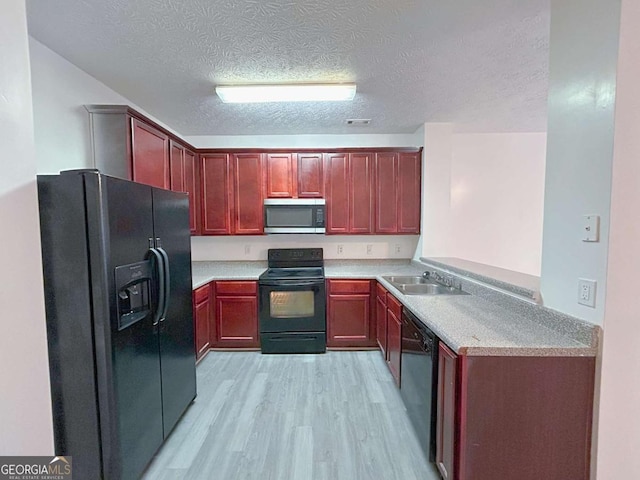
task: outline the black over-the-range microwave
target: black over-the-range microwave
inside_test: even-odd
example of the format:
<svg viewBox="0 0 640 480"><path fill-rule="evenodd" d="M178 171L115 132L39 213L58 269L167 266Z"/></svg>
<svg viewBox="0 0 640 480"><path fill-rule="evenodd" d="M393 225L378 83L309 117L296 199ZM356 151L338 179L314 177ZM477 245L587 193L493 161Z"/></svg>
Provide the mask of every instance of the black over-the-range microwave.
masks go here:
<svg viewBox="0 0 640 480"><path fill-rule="evenodd" d="M320 234L325 233L325 199L264 199L264 232L268 234L289 233L313 233Z"/></svg>

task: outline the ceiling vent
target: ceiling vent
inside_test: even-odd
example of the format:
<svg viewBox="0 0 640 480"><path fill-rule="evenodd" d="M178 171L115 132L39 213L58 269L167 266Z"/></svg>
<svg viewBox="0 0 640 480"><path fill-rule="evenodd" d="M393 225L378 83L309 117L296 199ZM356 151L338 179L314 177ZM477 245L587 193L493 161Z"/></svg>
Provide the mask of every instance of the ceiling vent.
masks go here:
<svg viewBox="0 0 640 480"><path fill-rule="evenodd" d="M371 123L371 119L347 119L345 124L352 126L367 126Z"/></svg>

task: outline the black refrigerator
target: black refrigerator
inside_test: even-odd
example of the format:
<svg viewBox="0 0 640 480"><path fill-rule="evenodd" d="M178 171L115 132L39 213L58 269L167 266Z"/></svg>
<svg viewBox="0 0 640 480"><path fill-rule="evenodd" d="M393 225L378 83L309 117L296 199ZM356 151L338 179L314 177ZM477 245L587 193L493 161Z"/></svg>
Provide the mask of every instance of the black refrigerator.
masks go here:
<svg viewBox="0 0 640 480"><path fill-rule="evenodd" d="M110 177L93 170L76 170L38 177L38 186L47 325L56 454L73 456L74 478L121 480L138 478L196 395L195 352L192 310L190 237L187 195Z"/></svg>

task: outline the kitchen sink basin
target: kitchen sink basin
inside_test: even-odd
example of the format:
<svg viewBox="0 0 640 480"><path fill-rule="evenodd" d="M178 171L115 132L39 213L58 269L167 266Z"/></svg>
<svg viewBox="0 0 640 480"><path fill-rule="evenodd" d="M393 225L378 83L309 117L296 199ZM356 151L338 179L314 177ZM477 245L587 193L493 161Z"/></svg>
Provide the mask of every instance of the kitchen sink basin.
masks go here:
<svg viewBox="0 0 640 480"><path fill-rule="evenodd" d="M422 284L429 284L434 282L426 279L421 276L390 276L388 277L382 277L386 280L396 285Z"/></svg>
<svg viewBox="0 0 640 480"><path fill-rule="evenodd" d="M397 285L398 289L407 295L467 295L467 293L459 289L438 284L428 283L423 284L405 284Z"/></svg>
<svg viewBox="0 0 640 480"><path fill-rule="evenodd" d="M403 293L407 295L467 295L469 294L458 288L450 287L433 281L422 276L389 276L383 278L391 283Z"/></svg>

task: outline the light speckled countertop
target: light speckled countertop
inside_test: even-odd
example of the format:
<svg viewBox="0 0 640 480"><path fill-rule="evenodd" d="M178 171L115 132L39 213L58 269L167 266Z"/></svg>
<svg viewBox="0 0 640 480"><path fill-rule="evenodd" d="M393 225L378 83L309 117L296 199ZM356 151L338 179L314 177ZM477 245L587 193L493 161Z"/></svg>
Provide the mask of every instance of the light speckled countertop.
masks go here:
<svg viewBox="0 0 640 480"><path fill-rule="evenodd" d="M378 281L429 328L459 354L474 355L539 356L595 356L597 349L596 341L597 331L581 324L577 334L573 324L577 321L554 312L545 311L542 307L527 305L522 309L513 306L513 302L504 305L476 294L470 295L410 296L402 293L385 280L383 276L421 274L428 266L407 260L325 260L325 277L330 278L370 278ZM266 262L193 262L193 289L214 280L256 280L266 268ZM553 323L549 324L549 319L540 322L540 315L550 316ZM566 328L562 322L566 322L570 325Z"/></svg>

